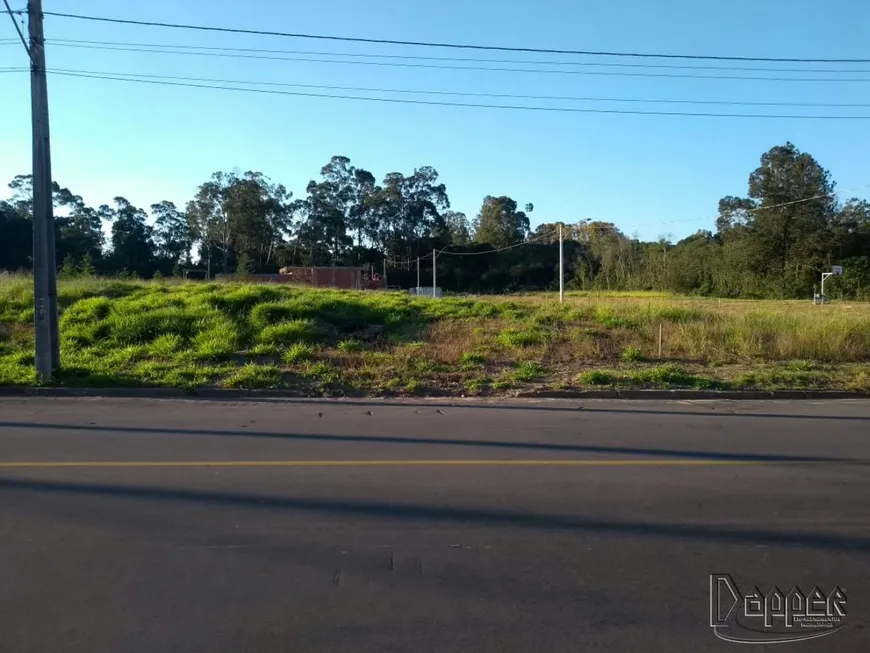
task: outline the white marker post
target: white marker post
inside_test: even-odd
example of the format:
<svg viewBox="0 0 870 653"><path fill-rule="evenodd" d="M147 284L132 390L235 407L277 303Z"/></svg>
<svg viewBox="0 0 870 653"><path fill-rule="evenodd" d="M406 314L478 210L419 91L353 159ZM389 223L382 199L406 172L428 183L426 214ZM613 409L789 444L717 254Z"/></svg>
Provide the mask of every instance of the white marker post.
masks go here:
<svg viewBox="0 0 870 653"><path fill-rule="evenodd" d="M432 286L432 299L436 298L436 288L437 282L436 284L437 266L436 260L437 254L436 249L433 249L433 263Z"/></svg>

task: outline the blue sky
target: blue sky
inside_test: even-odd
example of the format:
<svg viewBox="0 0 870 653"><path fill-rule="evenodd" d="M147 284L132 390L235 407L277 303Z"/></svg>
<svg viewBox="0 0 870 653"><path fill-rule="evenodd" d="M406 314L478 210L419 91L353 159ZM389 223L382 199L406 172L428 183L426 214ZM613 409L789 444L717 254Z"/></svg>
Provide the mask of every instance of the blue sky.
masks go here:
<svg viewBox="0 0 870 653"><path fill-rule="evenodd" d="M387 173L432 164L440 173L455 209L474 217L484 195L510 195L521 204L534 202L533 223L587 219L610 221L646 239L669 233L678 238L713 225L719 197L746 192L747 179L764 150L789 140L827 166L841 190L870 185L870 121L777 120L552 113L390 104L240 93L54 76L49 78L54 178L96 206L120 194L141 207L166 199L183 206L201 182L216 170L257 169L299 194L333 154L343 154L381 179ZM119 3L115 0L44 0L45 10L137 19L338 35L553 48L783 57L870 58L870 4L864 0L732 0L723 3L685 0L582 2L563 0L444 0L426 3L391 0L293 0L157 0ZM123 73L138 73L308 84L537 95L700 100L870 103L870 83L778 82L443 70L121 52L56 46L48 43L47 67ZM47 16L46 38L335 52L529 59L535 55L432 50L184 31L91 23ZM0 182L30 169L29 83L26 74L0 74ZM870 114L870 108L845 109L573 103L582 107L734 112ZM0 67L27 65L22 47L0 44ZM0 15L0 40L16 36L10 20ZM868 71L845 76L870 78L870 64L833 66ZM455 98L460 101L520 104L524 101ZM870 187L847 194L870 197Z"/></svg>

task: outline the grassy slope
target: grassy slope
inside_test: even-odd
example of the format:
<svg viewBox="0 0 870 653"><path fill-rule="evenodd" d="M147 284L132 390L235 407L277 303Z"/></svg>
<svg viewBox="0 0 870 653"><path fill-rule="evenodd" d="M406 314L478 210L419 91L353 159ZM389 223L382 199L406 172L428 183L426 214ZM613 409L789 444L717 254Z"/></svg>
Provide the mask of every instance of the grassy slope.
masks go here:
<svg viewBox="0 0 870 653"><path fill-rule="evenodd" d="M168 284L76 279L59 282L63 370L54 382L62 385L293 388L306 395L404 393L493 394L540 387L848 388L870 390L870 306L857 304L814 307L808 302L751 302L690 299L654 294L596 296L570 293L561 307L550 294L481 299L416 300L399 293L364 293L243 284ZM12 277L0 282L0 384L34 385L32 342L32 290L29 278ZM663 361L657 360L659 325L664 335Z"/></svg>

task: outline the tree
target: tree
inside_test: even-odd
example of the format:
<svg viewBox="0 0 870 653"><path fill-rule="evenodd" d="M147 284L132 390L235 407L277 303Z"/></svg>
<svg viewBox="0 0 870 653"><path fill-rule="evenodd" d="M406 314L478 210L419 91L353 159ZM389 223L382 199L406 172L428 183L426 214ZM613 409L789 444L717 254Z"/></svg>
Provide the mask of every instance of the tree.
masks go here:
<svg viewBox="0 0 870 653"><path fill-rule="evenodd" d="M116 197L114 209L103 204L98 211L112 223L111 232L111 242L112 246L111 261L115 270L126 271L145 277L152 275L155 255L152 239L152 229L146 222L147 214L142 210L132 205L124 197Z"/></svg>
<svg viewBox="0 0 870 653"><path fill-rule="evenodd" d="M353 194L354 198L348 216L348 227L357 237L357 248L363 248L365 236L373 230L373 200L377 187L374 175L368 171L360 168L353 168L354 179Z"/></svg>
<svg viewBox="0 0 870 653"><path fill-rule="evenodd" d="M232 235L231 226L225 206L227 188L235 177L232 173L215 172L210 180L200 185L193 200L188 203L186 213L191 233L195 241L201 244L200 252L206 257L207 277L211 277L211 249L218 246L222 252L223 272L228 273L229 252Z"/></svg>
<svg viewBox="0 0 870 653"><path fill-rule="evenodd" d="M206 263L210 276L212 250L218 247L222 256L222 268L225 274L230 271L230 260L244 253L247 259L246 266L257 268L270 264L276 248L290 231L295 207L291 201L291 196L282 185L273 184L263 173L249 171L240 176L235 173L215 172L209 181L199 186L195 198L187 206L188 223L194 242L199 243L201 255L207 259Z"/></svg>
<svg viewBox="0 0 870 653"><path fill-rule="evenodd" d="M0 270L13 270L22 269L31 265L32 247L32 233L33 229L31 219L20 214L13 204L5 201L0 201L0 243Z"/></svg>
<svg viewBox="0 0 870 653"><path fill-rule="evenodd" d="M772 148L761 156L761 165L749 176L748 198L725 197L720 202L720 216L717 225L726 242L740 245L734 248L742 254L743 263L755 274L768 277L782 295L790 295L810 287L817 271L825 264L830 252L827 244L831 237L831 226L836 213L836 202L833 182L828 171L821 167L811 155L801 152L791 143Z"/></svg>
<svg viewBox="0 0 870 653"><path fill-rule="evenodd" d="M320 262L335 265L352 243L352 239L348 234L348 216L351 188L329 180L318 182L311 180L307 187L307 197L305 201L306 220L301 233L303 240L307 243L312 262ZM323 256L317 256L315 252L321 252ZM326 171L330 169L329 165L322 170ZM340 157L333 157L333 162ZM342 157L341 161L349 161Z"/></svg>
<svg viewBox="0 0 870 653"><path fill-rule="evenodd" d="M430 166L423 166L408 177L396 171L385 176L382 186L375 190L370 200L372 214L371 229L368 235L371 243L386 255L401 258L413 258L432 244L432 240L444 234L446 230L441 211L449 208L450 204L445 185L438 182L438 172Z"/></svg>
<svg viewBox="0 0 870 653"><path fill-rule="evenodd" d="M232 234L231 241L233 249L240 261L244 262L246 272L254 272L273 264L272 258L276 248L291 231L294 208L290 195L282 184L273 184L263 173L248 171L240 178L236 178L226 190L226 208Z"/></svg>
<svg viewBox="0 0 870 653"><path fill-rule="evenodd" d="M33 209L33 200L32 175L16 175L8 185L12 193L9 203L18 215L32 219Z"/></svg>
<svg viewBox="0 0 870 653"><path fill-rule="evenodd" d="M525 212L517 210L517 202L508 196L495 197L486 195L476 221L474 240L479 243L488 244L495 248L505 247L523 241L528 235L530 223L526 212L532 212L533 208L532 204L527 204Z"/></svg>
<svg viewBox="0 0 870 653"><path fill-rule="evenodd" d="M190 251L193 245L193 237L189 223L185 214L177 209L174 203L167 200L151 205L151 213L154 219L153 234L156 255L165 265L170 270L186 261L190 255Z"/></svg>
<svg viewBox="0 0 870 653"><path fill-rule="evenodd" d="M564 235L564 260L570 286L584 288L651 289L735 297L806 297L822 271L841 264L845 272L825 286L830 296L870 299L870 203L855 197L841 204L833 197L834 184L828 172L810 156L789 143L768 150L749 178L747 197L722 197L714 231L700 231L675 243L670 235L648 242L626 234L610 222L546 223L538 226L529 240L529 204L521 212L511 197L486 197L472 227L464 214L451 210L446 188L433 167L419 167L412 174L388 173L378 185L373 175L342 156L333 156L299 200L259 172L218 172L198 187L185 212L167 201L152 205L153 228L146 222L144 213L119 196L112 206L88 207L80 196L55 183L51 190L57 228L57 255L65 273L131 272L145 277L177 272L195 246L205 266L222 259L225 272L256 273L288 265L378 265L389 260L391 284L415 284L414 259L450 245L450 252L476 255L438 258L438 281L444 288L482 292L553 288L557 283L559 225ZM30 175L19 175L9 184L10 198L0 202L0 269L29 269L32 255L32 184ZM108 248L103 233L104 221L112 226Z"/></svg>
<svg viewBox="0 0 870 653"><path fill-rule="evenodd" d="M444 234L447 241L451 244L459 246L466 246L471 243L471 226L467 217L464 213L455 211L445 211L441 216L445 226Z"/></svg>
<svg viewBox="0 0 870 653"><path fill-rule="evenodd" d="M56 262L65 261L68 257L79 261L86 253L97 260L101 257L104 240L100 218L96 211L85 204L83 199L57 183L52 182L52 200L54 211L56 234ZM31 175L17 175L8 186L13 191L9 205L20 218L32 221L33 197Z"/></svg>
<svg viewBox="0 0 870 653"><path fill-rule="evenodd" d="M91 257L90 253L85 253L79 265L79 270L82 275L87 276L94 276L97 274L97 270L92 257Z"/></svg>
<svg viewBox="0 0 870 653"><path fill-rule="evenodd" d="M346 156L333 156L321 170L321 181L309 181L307 188L307 197L300 207L305 212L306 218L297 232L298 243L306 250L309 262L335 264L346 259L356 237L356 248L361 251L365 239L373 227L372 197L376 189L374 176L368 171L354 167Z"/></svg>

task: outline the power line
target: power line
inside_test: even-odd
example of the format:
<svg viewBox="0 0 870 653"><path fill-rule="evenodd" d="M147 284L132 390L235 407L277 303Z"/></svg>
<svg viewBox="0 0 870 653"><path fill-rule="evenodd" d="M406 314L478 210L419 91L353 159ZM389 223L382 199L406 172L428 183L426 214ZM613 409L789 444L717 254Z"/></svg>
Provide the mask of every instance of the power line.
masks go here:
<svg viewBox="0 0 870 653"><path fill-rule="evenodd" d="M795 114L750 114L643 110L532 106L518 105L483 104L361 96L337 94L320 94L292 91L284 91L272 89L244 88L212 84L206 84L103 75L53 71L52 74L79 78L85 78L181 87L233 91L275 95L351 100L372 102L472 108L569 113L701 117L774 119L845 120L870 120L870 115L848 115L842 116Z"/></svg>
<svg viewBox="0 0 870 653"><path fill-rule="evenodd" d="M480 93L415 89L400 89L304 84L266 81L223 79L160 75L133 73L118 73L99 71L54 68L51 72L89 75L119 75L136 79L141 78L224 84L239 84L273 86L322 90L332 90L375 93L417 94L426 95L538 100L588 102L614 102L633 103L707 105L753 106L808 107L843 108L870 107L870 103L814 103L721 101L713 100L681 100L630 98L608 98L575 96L508 94L498 93Z"/></svg>
<svg viewBox="0 0 870 653"><path fill-rule="evenodd" d="M181 55L206 56L232 58L331 64L453 70L568 75L609 76L654 78L732 80L774 82L833 82L837 83L854 82L870 83L870 77L848 78L804 77L768 77L737 75L683 74L669 73L598 71L583 70L512 68L508 67L478 66L462 66L441 64L410 63L391 61L360 61L288 56L257 55L226 52L202 52L147 48L56 43L62 47L68 47L115 51ZM855 71L862 74L870 71ZM828 71L815 71L823 74Z"/></svg>
<svg viewBox="0 0 870 653"><path fill-rule="evenodd" d="M292 38L393 45L493 51L618 57L682 59L707 60L806 63L870 63L870 59L812 58L787 58L698 55L602 51L496 46L473 44L461 44L445 42L433 42L324 35L222 27L114 18L57 12L44 12L45 15L72 19L120 24L191 30Z"/></svg>
<svg viewBox="0 0 870 653"><path fill-rule="evenodd" d="M8 14L13 23L23 45L29 57L31 56L30 47L29 47L21 29L18 23L15 19L15 14L20 12L13 12L9 4L8 0L3 0L5 6Z"/></svg>
<svg viewBox="0 0 870 653"><path fill-rule="evenodd" d="M546 232L538 236L504 247L475 252L456 252L446 251L454 245L449 245L445 248L437 251L437 255L468 256L475 256L495 253L512 249L552 237L558 232L555 228L550 232ZM870 184L846 189L844 191L827 193L776 204L747 209L747 212L754 213L783 207L836 196L859 189L870 188ZM696 218L685 219L657 222L658 225L692 222L698 221ZM569 223L563 222L562 224L569 229L569 235L572 227L576 228L584 226L589 226L588 223ZM600 231L622 231L617 227L607 227L596 224L595 228ZM432 252L415 259L409 259L406 263L420 261L433 257ZM717 218L724 216L720 214Z"/></svg>
<svg viewBox="0 0 870 653"><path fill-rule="evenodd" d="M831 198L844 195L851 192L870 188L870 184L851 187L840 191L834 191L795 200L769 205L756 207L744 210L748 213L756 213L822 199ZM655 225L666 225L690 222L698 222L702 220L712 220L714 222L725 215L721 213L713 218L704 218L700 219L694 218L672 220L655 222ZM596 224L596 229L608 231L621 231L618 227L610 228L605 228Z"/></svg>
<svg viewBox="0 0 870 653"><path fill-rule="evenodd" d="M438 255L461 256L475 256L496 253L513 249L522 246L534 243L543 239L552 237L556 233L554 229L553 233L547 233L507 246L484 251L470 252L453 252L447 251L447 248L438 251Z"/></svg>
<svg viewBox="0 0 870 653"><path fill-rule="evenodd" d="M66 47L74 47L78 45L103 46L120 46L126 48L154 48L180 50L179 55L191 50L202 50L197 54L218 56L210 53L253 53L352 57L382 59L512 64L531 65L591 66L604 67L729 71L777 72L804 73L844 74L866 73L870 71L866 69L773 68L767 67L689 65L685 64L640 63L538 60L530 59L498 59L474 57L450 57L386 54L338 52L255 48L218 47L183 44L140 43L130 42L81 40L79 39L50 39L50 43Z"/></svg>

